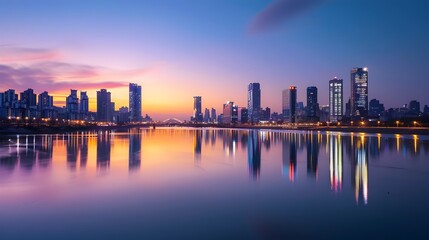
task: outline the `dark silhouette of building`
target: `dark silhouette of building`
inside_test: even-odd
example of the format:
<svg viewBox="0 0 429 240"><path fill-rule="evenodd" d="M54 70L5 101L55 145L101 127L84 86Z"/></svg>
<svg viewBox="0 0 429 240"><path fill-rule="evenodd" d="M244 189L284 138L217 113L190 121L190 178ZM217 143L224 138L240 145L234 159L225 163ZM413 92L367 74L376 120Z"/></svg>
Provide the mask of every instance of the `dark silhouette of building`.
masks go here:
<svg viewBox="0 0 429 240"><path fill-rule="evenodd" d="M104 89L99 90L101 91L97 91L97 121L106 122L110 122L112 121L113 109L113 104L111 101L111 93Z"/></svg>
<svg viewBox="0 0 429 240"><path fill-rule="evenodd" d="M250 83L248 86L248 117L250 122L252 123L256 123L260 120L261 102L261 93L260 84L258 83Z"/></svg>
<svg viewBox="0 0 429 240"><path fill-rule="evenodd" d="M351 72L351 107L351 115L357 117L366 117L368 114L368 72L367 68L353 68Z"/></svg>
<svg viewBox="0 0 429 240"><path fill-rule="evenodd" d="M203 119L205 123L209 123L210 121L210 110L207 108L206 107L204 114L204 119Z"/></svg>
<svg viewBox="0 0 429 240"><path fill-rule="evenodd" d="M369 103L369 116L372 117L379 117L381 113L385 111L384 105L380 103L380 101L376 99L372 99Z"/></svg>
<svg viewBox="0 0 429 240"><path fill-rule="evenodd" d="M307 102L306 115L308 120L313 121L318 121L319 112L318 93L317 87L313 86L307 88Z"/></svg>
<svg viewBox="0 0 429 240"><path fill-rule="evenodd" d="M53 97L48 94L48 92L44 91L44 92L38 95L38 110L40 113L40 117L45 118L54 118L55 113L54 115Z"/></svg>
<svg viewBox="0 0 429 240"><path fill-rule="evenodd" d="M289 104L290 114L290 118L289 122L292 123L296 123L296 119L297 115L296 114L297 96L297 90L296 86L291 86L289 90Z"/></svg>
<svg viewBox="0 0 429 240"><path fill-rule="evenodd" d="M216 121L217 123L217 118L216 109L212 108L211 109L211 122L215 123Z"/></svg>
<svg viewBox="0 0 429 240"><path fill-rule="evenodd" d="M66 99L67 118L67 119L72 120L78 120L79 118L79 99L77 96L77 90L70 89L71 93L70 94Z"/></svg>
<svg viewBox="0 0 429 240"><path fill-rule="evenodd" d="M420 102L419 102L416 100L412 100L411 102L410 100L409 107L410 112L417 115L420 114L421 110L420 112Z"/></svg>
<svg viewBox="0 0 429 240"><path fill-rule="evenodd" d="M243 123L248 123L248 112L247 108L241 108L240 117L241 115L240 122Z"/></svg>
<svg viewBox="0 0 429 240"><path fill-rule="evenodd" d="M129 86L129 105L130 121L133 122L140 122L142 119L142 99L141 97L142 93L141 86L138 85L134 83L130 83Z"/></svg>
<svg viewBox="0 0 429 240"><path fill-rule="evenodd" d="M202 100L201 96L195 96L194 98L194 102L193 111L194 111L192 119L193 122L199 123L203 122L202 105Z"/></svg>
<svg viewBox="0 0 429 240"><path fill-rule="evenodd" d="M80 119L83 120L88 120L89 106L89 99L86 91L81 91L80 94L80 98L79 109Z"/></svg>

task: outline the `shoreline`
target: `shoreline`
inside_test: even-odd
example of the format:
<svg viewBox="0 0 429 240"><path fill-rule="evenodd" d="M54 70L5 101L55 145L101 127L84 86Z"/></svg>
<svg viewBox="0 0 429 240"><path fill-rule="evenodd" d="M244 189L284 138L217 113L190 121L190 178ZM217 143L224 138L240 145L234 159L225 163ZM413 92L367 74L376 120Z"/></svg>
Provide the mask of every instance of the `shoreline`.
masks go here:
<svg viewBox="0 0 429 240"><path fill-rule="evenodd" d="M429 135L429 128L399 127L362 127L334 126L330 127L324 126L319 127L313 126L298 126L294 127L286 126L268 126L246 125L231 125L209 124L197 124L175 125L164 125L143 124L139 125L109 126L49 126L51 127L43 126L37 127L33 126L21 127L8 127L0 128L0 135L29 134L49 134L68 133L80 131L111 131L126 132L130 129L137 128L143 128L172 127L211 128L246 129L277 130L298 131L319 131L330 132L328 131L349 133L394 134L421 135Z"/></svg>

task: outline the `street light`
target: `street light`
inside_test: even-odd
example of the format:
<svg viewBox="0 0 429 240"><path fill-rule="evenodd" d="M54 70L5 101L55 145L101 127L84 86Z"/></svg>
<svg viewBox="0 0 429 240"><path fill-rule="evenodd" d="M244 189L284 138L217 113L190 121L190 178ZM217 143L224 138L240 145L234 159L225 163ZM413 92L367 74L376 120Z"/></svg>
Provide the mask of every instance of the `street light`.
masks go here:
<svg viewBox="0 0 429 240"><path fill-rule="evenodd" d="M397 127L399 127L399 123L401 122L397 121L396 120Z"/></svg>
<svg viewBox="0 0 429 240"><path fill-rule="evenodd" d="M380 126L380 121L377 121L378 127Z"/></svg>

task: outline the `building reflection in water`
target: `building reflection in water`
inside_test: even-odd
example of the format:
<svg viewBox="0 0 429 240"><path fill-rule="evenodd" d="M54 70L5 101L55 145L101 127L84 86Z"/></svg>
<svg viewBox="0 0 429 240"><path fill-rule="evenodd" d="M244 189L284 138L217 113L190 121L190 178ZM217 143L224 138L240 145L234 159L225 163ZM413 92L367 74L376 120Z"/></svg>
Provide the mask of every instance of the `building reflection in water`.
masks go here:
<svg viewBox="0 0 429 240"><path fill-rule="evenodd" d="M82 133L82 135L79 140L80 140L79 146L80 156L80 168L85 169L88 159L88 143L89 133Z"/></svg>
<svg viewBox="0 0 429 240"><path fill-rule="evenodd" d="M194 135L194 163L198 166L202 165L201 164L201 160L202 144L202 130L195 130Z"/></svg>
<svg viewBox="0 0 429 240"><path fill-rule="evenodd" d="M140 129L135 129L137 130L131 131L129 133L129 171L132 171L139 170L141 165L141 161L142 135Z"/></svg>
<svg viewBox="0 0 429 240"><path fill-rule="evenodd" d="M336 136L332 134L331 133L329 140L329 159L330 165L329 170L330 168L330 181L331 189L336 192L341 191L342 187L343 173L343 152L341 140L341 135L339 134Z"/></svg>
<svg viewBox="0 0 429 240"><path fill-rule="evenodd" d="M53 153L53 136L51 135L43 135L43 136L40 141L41 143L36 146L37 151L38 155L38 165L43 168L47 168L50 164L52 159ZM34 142L36 141L34 138Z"/></svg>
<svg viewBox="0 0 429 240"><path fill-rule="evenodd" d="M290 138L289 141L289 179L291 182L295 182L297 169L297 147L296 145L297 135L296 133L292 133Z"/></svg>
<svg viewBox="0 0 429 240"><path fill-rule="evenodd" d="M66 146L67 154L67 163L68 167L72 170L75 170L77 166L78 150L78 135L76 134L69 134L67 138L67 148Z"/></svg>
<svg viewBox="0 0 429 240"><path fill-rule="evenodd" d="M100 173L104 173L108 171L110 167L111 146L111 137L110 132L106 131L102 132L99 132L97 136L97 158L96 156L97 162L97 171Z"/></svg>
<svg viewBox="0 0 429 240"><path fill-rule="evenodd" d="M319 146L318 139L318 135L314 134L310 134L306 136L308 136L307 143L307 175L313 177L317 177L318 165Z"/></svg>
<svg viewBox="0 0 429 240"><path fill-rule="evenodd" d="M253 179L258 180L259 180L260 175L261 163L261 146L260 131L258 130L249 130L248 133L248 158L249 174Z"/></svg>
<svg viewBox="0 0 429 240"><path fill-rule="evenodd" d="M356 137L353 147L353 154L351 155L352 163L352 175L353 177L352 182L355 192L356 203L359 203L363 197L364 204L368 204L368 148L365 142L365 136Z"/></svg>

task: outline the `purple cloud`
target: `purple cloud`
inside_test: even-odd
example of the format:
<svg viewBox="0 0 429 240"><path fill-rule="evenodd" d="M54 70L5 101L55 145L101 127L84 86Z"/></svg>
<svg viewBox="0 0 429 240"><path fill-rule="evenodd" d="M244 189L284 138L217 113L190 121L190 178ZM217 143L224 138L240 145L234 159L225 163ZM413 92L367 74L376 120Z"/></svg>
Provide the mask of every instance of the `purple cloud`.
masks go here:
<svg viewBox="0 0 429 240"><path fill-rule="evenodd" d="M61 59L62 55L59 51L51 49L41 48L37 48L17 47L13 45L0 45L0 63L11 63L35 61L44 61Z"/></svg>
<svg viewBox="0 0 429 240"><path fill-rule="evenodd" d="M288 20L323 2L328 0L276 0L266 8L256 15L248 27L248 31L251 33L259 33L271 30Z"/></svg>

